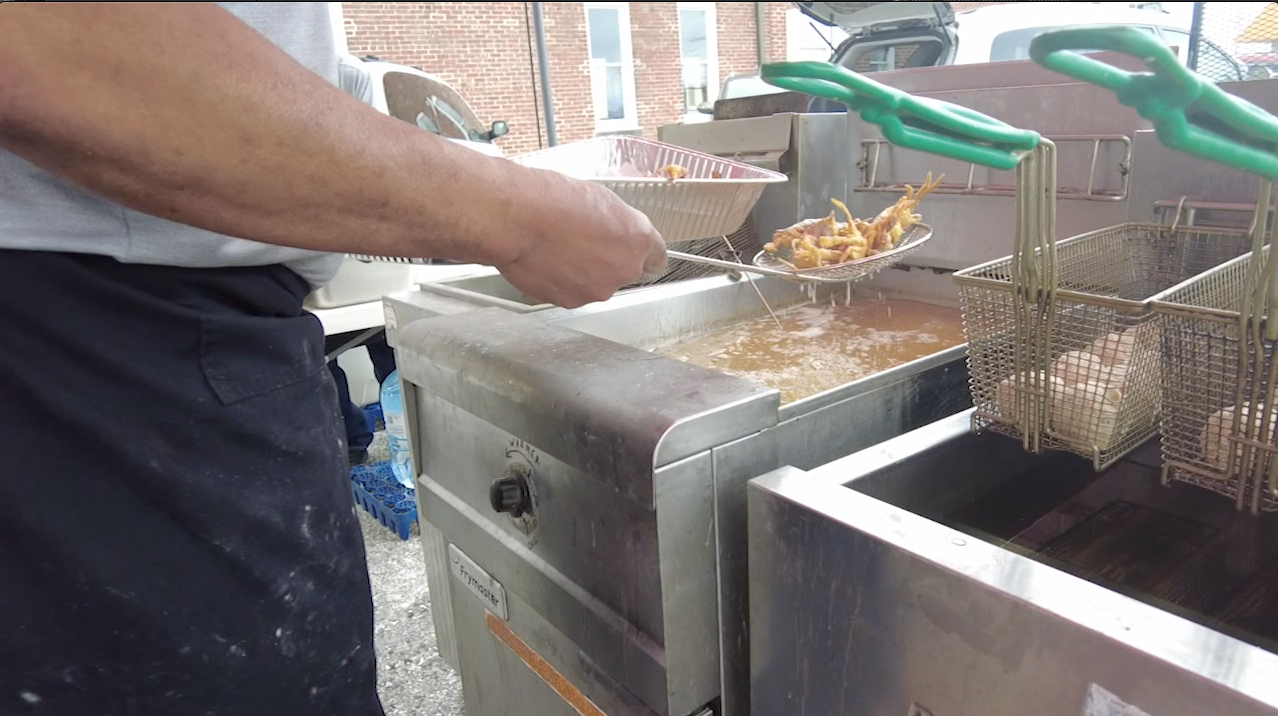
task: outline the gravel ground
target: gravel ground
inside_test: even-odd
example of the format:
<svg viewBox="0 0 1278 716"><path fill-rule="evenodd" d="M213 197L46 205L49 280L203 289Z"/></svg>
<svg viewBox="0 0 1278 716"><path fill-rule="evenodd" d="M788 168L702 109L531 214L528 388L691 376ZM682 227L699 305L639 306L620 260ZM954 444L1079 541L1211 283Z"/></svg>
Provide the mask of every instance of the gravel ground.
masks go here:
<svg viewBox="0 0 1278 716"><path fill-rule="evenodd" d="M429 600L422 547L416 528L408 541L402 540L361 508L357 508L364 534L374 602L375 636L379 665L380 694L387 716L465 716L460 678L443 660L436 651L434 629ZM378 432L370 449L370 462L388 458L384 432Z"/></svg>

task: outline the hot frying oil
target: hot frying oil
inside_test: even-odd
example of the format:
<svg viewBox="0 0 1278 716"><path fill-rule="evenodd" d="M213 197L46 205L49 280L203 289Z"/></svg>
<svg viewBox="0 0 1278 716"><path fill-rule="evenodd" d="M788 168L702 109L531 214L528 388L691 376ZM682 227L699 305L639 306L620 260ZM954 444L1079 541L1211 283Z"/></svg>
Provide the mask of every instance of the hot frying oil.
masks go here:
<svg viewBox="0 0 1278 716"><path fill-rule="evenodd" d="M805 305L778 313L780 328L767 316L688 338L661 349L662 353L699 366L740 377L780 390L782 403L793 402L963 343L962 315L958 310L905 300L853 297L848 303Z"/></svg>

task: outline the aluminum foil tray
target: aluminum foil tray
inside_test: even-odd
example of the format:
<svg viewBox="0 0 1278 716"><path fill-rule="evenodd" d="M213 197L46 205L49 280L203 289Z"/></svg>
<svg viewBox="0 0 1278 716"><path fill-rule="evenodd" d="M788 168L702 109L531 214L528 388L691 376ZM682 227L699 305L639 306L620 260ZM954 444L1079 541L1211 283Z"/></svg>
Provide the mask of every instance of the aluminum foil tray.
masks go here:
<svg viewBox="0 0 1278 716"><path fill-rule="evenodd" d="M678 242L730 235L744 225L766 186L787 181L785 175L745 164L638 137L615 136L591 139L515 156L510 159L524 166L558 171L578 179L599 182L618 195L623 201L647 215L667 242ZM688 176L674 181L661 175L661 170L672 164L686 169Z"/></svg>

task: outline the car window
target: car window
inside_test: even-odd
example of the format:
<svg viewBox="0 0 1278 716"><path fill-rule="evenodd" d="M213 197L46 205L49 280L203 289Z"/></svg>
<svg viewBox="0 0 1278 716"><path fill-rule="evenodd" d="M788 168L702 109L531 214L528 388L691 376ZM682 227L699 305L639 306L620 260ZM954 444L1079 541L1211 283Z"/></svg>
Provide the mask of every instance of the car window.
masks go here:
<svg viewBox="0 0 1278 716"><path fill-rule="evenodd" d="M383 79L388 111L390 115L426 130L452 139L481 140L485 132L478 117L457 93L444 84L419 75L402 72L387 72Z"/></svg>
<svg viewBox="0 0 1278 716"><path fill-rule="evenodd" d="M853 48L842 57L841 65L861 73L880 72L908 68L932 66L936 65L943 51L943 45L939 40L928 38L912 38L904 40L880 44L864 49Z"/></svg>
<svg viewBox="0 0 1278 716"><path fill-rule="evenodd" d="M1241 72L1233 60L1225 52L1208 41L1201 41L1198 50L1197 71L1204 76L1216 82L1226 82L1242 80ZM1187 49L1190 45L1190 34L1182 31L1163 28L1162 32L1167 43L1173 47L1182 59L1187 58Z"/></svg>
<svg viewBox="0 0 1278 716"><path fill-rule="evenodd" d="M1048 26L1045 27L1021 28L1002 33L996 36L991 45L989 62L1024 60L1029 59L1029 47L1032 40L1041 33L1060 28ZM1147 34L1157 37L1156 33L1152 27L1140 26L1134 26Z"/></svg>

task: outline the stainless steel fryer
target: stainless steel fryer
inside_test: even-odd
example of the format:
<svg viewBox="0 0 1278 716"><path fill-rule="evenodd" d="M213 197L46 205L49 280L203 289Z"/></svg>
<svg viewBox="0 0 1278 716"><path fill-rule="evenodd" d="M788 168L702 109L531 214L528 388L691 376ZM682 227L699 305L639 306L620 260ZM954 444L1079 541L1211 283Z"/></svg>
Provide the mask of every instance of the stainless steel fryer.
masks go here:
<svg viewBox="0 0 1278 716"><path fill-rule="evenodd" d="M1111 716L1273 716L1278 708L1278 519L1241 514L1190 486L1160 487L1156 442L1098 475L1085 459L1070 455L1033 456L994 434L970 434L970 410L815 470L781 469L749 483L753 714L764 716L931 714L935 716Z"/></svg>
<svg viewBox="0 0 1278 716"><path fill-rule="evenodd" d="M437 317L400 323L395 339L413 445L433 607L452 616L442 627L463 680L468 710L477 714L572 714L571 699L550 687L561 678L607 714L686 714L746 709L746 577L744 483L772 466L817 463L864 447L964 408L967 398L962 345L783 406L776 390L692 366L645 349L670 340L764 315L751 286L719 275L638 291L574 311L553 309L521 314L495 307L449 314L432 295ZM949 277L929 272L888 271L889 280L868 282L862 290L958 305ZM765 279L754 282L775 308L809 301L804 292L787 280ZM818 293L818 301L845 298L841 288ZM549 664L559 678L537 672L529 662ZM509 630L522 641L518 649L502 639Z"/></svg>
<svg viewBox="0 0 1278 716"><path fill-rule="evenodd" d="M750 714L746 481L783 464L808 470L968 406L962 347L780 407L774 392L643 350L680 330L701 330L762 312L750 286L716 276L638 290L574 311L542 308L516 315L494 300L501 282L469 284L452 293L426 290L387 301L392 344L398 349L420 486L418 494L434 609L442 640L452 633L455 647L439 646L461 672L471 714L593 714L583 702L611 715ZM1062 197L1059 210L1061 236L1149 215L1156 204L1181 197L1221 201L1214 173L1186 173L1171 156L1150 161L1158 142L1142 154L1141 121L1104 91L1088 85L1021 84L1017 74L999 72L1000 88L969 82L947 91L940 73L919 93L962 104L1053 137L1120 136L1099 152L1096 187L1126 187L1118 199ZM883 185L920 179L926 171L967 172L914 152L883 147L872 175L851 151L841 170L813 159L828 145L819 133L836 130L844 142L869 148L879 135L861 122L811 122L808 114L768 119L802 142L758 156L785 165L792 182L767 189L754 214L761 236L825 208L841 171L857 214L888 202ZM886 270L860 289L954 306L957 293L949 272L1011 251L1012 199L996 190L1003 179L992 175L929 200L922 213L943 232L903 270ZM1086 187L1093 154L1089 138L1061 154L1062 188ZM711 153L731 153L732 129L715 121L687 131L722 140ZM797 289L785 281L756 281L774 305L784 305ZM935 68L966 78L969 68ZM1213 219L1205 204L1196 219ZM1178 194L1164 190L1173 177Z"/></svg>

